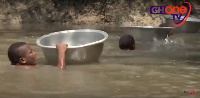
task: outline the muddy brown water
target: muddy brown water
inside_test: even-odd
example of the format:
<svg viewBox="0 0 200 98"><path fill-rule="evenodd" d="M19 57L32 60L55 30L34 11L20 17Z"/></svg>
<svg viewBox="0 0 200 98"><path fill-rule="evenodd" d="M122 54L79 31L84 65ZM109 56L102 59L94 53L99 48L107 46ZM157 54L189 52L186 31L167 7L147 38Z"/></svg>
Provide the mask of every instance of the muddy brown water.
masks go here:
<svg viewBox="0 0 200 98"><path fill-rule="evenodd" d="M81 27L73 27L53 25L49 26L24 26L23 28L13 27L0 28L0 97L3 98L144 98L142 97L151 98L198 98L200 95L200 55L200 34L196 33L180 34L176 34L172 37L173 43L166 44L161 41L146 43L141 43L136 41L136 51L123 51L118 48L118 40L121 35L123 35L122 31L116 27L101 27L97 28L105 31L109 34L109 38L105 43L103 52L99 61L99 63L82 65L67 65L67 69L63 71L55 67L56 66L47 65L41 49L35 43L36 39L44 34L67 29L90 28L85 26ZM7 56L7 49L13 42L23 41L28 42L35 51L36 51L38 59L38 64L37 69L33 69L29 70L25 69L16 69L11 66ZM192 97L189 93L184 93L184 91L191 91L196 90Z"/></svg>

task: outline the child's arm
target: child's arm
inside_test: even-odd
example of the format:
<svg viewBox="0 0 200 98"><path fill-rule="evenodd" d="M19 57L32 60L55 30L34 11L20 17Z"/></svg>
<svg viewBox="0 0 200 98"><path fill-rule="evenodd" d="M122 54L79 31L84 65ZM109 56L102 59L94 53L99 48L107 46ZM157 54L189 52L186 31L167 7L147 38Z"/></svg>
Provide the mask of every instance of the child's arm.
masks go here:
<svg viewBox="0 0 200 98"><path fill-rule="evenodd" d="M57 67L62 68L60 69L65 69L66 68L65 59L65 53L67 49L67 46L69 45L63 44L57 44L56 46L58 54L58 62Z"/></svg>

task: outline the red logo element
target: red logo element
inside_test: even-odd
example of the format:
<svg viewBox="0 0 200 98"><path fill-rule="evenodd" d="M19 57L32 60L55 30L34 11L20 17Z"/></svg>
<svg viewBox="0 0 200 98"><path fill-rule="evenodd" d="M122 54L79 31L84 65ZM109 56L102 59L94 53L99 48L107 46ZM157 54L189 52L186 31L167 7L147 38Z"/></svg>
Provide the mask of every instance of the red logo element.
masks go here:
<svg viewBox="0 0 200 98"><path fill-rule="evenodd" d="M188 13L185 14L187 14L185 18L184 17L184 21L183 19L182 22L178 24L173 23L175 24L173 24L175 28L176 27L181 26L184 22L185 24L185 22L189 16L191 11L191 4L188 2L184 2L184 3L189 5L189 8L186 9L188 9Z"/></svg>

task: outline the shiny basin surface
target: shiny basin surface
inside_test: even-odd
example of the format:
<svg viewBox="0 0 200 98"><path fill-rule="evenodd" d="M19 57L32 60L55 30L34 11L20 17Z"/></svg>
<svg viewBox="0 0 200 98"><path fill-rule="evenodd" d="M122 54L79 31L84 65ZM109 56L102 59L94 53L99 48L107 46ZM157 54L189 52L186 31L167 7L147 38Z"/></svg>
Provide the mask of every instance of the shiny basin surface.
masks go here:
<svg viewBox="0 0 200 98"><path fill-rule="evenodd" d="M99 61L98 60L102 52L104 44L104 41L108 38L108 34L105 32L100 30L84 29L80 29L76 30L68 30L51 33L47 35L44 35L37 39L36 44L41 47L44 55L49 64L56 64L57 62L57 53L56 46L59 42L60 43L68 44L68 48L65 55L66 55L66 64L72 64L87 63Z"/></svg>
<svg viewBox="0 0 200 98"><path fill-rule="evenodd" d="M200 28L200 19L195 18L191 17L188 17L184 24L180 25L182 26L176 27L175 28L175 32L180 33L195 33L199 32ZM173 26L174 21L172 16L170 15L163 15L164 19L165 18L167 25L172 26ZM184 18L184 16L183 16L180 18Z"/></svg>
<svg viewBox="0 0 200 98"><path fill-rule="evenodd" d="M121 27L124 34L129 34L133 36L136 41L145 42L151 42L155 39L153 38L159 39L161 40L166 38L169 33L175 28L173 27L164 27L148 26L123 26Z"/></svg>

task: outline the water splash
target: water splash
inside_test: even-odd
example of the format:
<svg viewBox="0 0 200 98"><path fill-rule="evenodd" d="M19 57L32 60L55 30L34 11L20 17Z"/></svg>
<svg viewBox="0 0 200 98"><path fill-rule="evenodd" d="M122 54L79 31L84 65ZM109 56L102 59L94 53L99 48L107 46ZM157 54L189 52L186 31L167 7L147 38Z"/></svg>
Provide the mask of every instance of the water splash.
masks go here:
<svg viewBox="0 0 200 98"><path fill-rule="evenodd" d="M169 52L175 51L173 52L177 51L184 50L184 48L185 44L183 39L181 38L172 38L168 36L163 40L159 40L155 38L154 37L153 46L151 50L151 51L155 52L156 51L171 51Z"/></svg>

